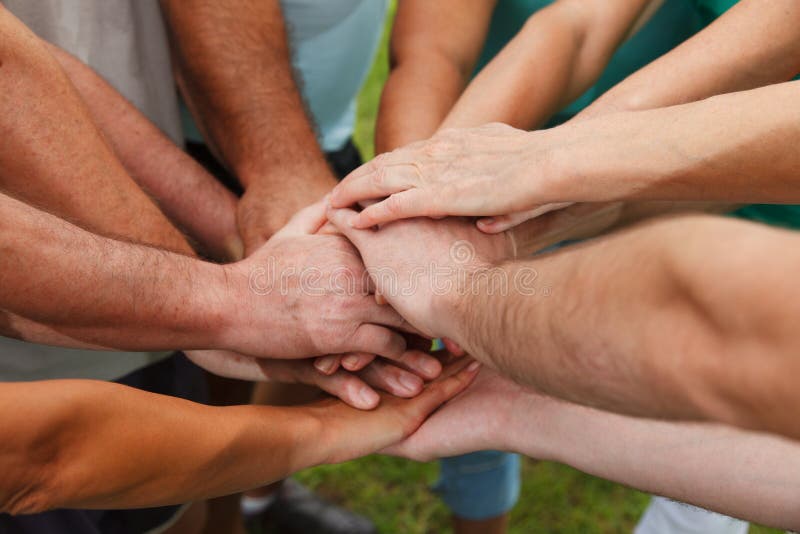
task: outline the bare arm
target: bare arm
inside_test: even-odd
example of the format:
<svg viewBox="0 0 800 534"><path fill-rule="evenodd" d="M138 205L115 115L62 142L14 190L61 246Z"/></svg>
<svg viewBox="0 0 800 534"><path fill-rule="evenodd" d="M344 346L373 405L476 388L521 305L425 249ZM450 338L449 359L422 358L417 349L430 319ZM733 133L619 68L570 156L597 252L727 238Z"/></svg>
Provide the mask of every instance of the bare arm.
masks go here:
<svg viewBox="0 0 800 534"><path fill-rule="evenodd" d="M187 254L193 253L187 242L125 171L93 123L87 109L60 67L41 41L0 5L0 29L4 37L0 45L0 90L4 95L0 124L3 134L3 142L0 146L0 188L25 201L39 206L101 234L117 236Z"/></svg>
<svg viewBox="0 0 800 534"><path fill-rule="evenodd" d="M797 390L790 383L799 366L794 322L800 300L793 280L798 238L795 234L733 220L698 217L656 223L534 260L507 265L501 269L509 280L519 281L521 275L534 269L537 292L511 290L504 296L487 294L484 281L457 304L451 325L456 335L449 335L470 353L535 388L572 401L632 414L673 418L714 420L798 437L800 430L790 408L797 402ZM548 298L542 295L544 286L552 293ZM764 291L762 280L768 280L769 291Z"/></svg>
<svg viewBox="0 0 800 534"><path fill-rule="evenodd" d="M49 50L59 62L87 106L94 122L111 145L116 156L136 182L157 201L162 210L174 223L188 232L204 251L216 259L235 260L242 256L242 250L235 219L236 197L178 147L123 97L87 66L69 54L54 46L49 46Z"/></svg>
<svg viewBox="0 0 800 534"><path fill-rule="evenodd" d="M467 85L482 48L496 0L444 1L430 2L426 0L405 0L399 4L391 39L391 72L383 91L376 129L376 153L382 153L431 136L439 127Z"/></svg>
<svg viewBox="0 0 800 534"><path fill-rule="evenodd" d="M116 384L88 381L56 381L0 384L0 418L3 422L0 462L4 475L0 481L0 512L34 513L57 508L124 508L167 505L234 493L286 477L295 471L321 463L343 461L374 452L410 434L433 410L466 387L477 372L461 365L461 371L433 383L419 396L411 400L388 398L373 412L360 412L335 400L296 409L252 406L218 408L195 404L181 399L152 394Z"/></svg>
<svg viewBox="0 0 800 534"><path fill-rule="evenodd" d="M792 0L765 1L761 0L742 0L707 28L672 51L629 77L609 91L583 112L579 117L590 117L614 111L649 109L696 101L718 94L745 90L786 81L800 73L800 4Z"/></svg>
<svg viewBox="0 0 800 534"><path fill-rule="evenodd" d="M538 459L561 462L586 472L642 490L752 521L785 529L797 529L800 519L795 498L800 488L800 447L792 441L714 424L674 423L621 416L556 400L520 386L486 369L465 392L438 411L411 437L388 452L423 461L480 450L495 449L514 451Z"/></svg>
<svg viewBox="0 0 800 534"><path fill-rule="evenodd" d="M278 0L232 0L210 2L203 0L161 0L171 32L178 83L202 131L216 153L241 182L246 192L239 206L238 222L248 253L264 242L299 209L321 198L336 183L316 139L314 129L306 113L292 73L286 31Z"/></svg>
<svg viewBox="0 0 800 534"><path fill-rule="evenodd" d="M591 0L559 0L532 15L518 34L479 74L469 85L442 124L442 128L455 128L477 126L491 122L500 122L524 129L540 126L556 112L580 96L599 78L613 54L631 32L640 17L649 17L661 2L654 3L649 0Z"/></svg>

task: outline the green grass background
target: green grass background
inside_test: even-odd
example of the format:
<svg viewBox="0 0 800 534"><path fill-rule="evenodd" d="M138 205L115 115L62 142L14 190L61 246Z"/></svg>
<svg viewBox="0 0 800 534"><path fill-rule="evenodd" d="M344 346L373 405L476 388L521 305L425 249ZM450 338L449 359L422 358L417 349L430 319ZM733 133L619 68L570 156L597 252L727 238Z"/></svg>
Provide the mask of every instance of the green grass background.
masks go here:
<svg viewBox="0 0 800 534"><path fill-rule="evenodd" d="M436 479L438 468L436 463L423 464L394 458L373 456L339 465L318 467L299 474L297 478L326 497L372 519L382 533L422 534L451 532L448 511L443 504L428 488ZM520 501L511 514L511 533L596 534L631 532L649 500L648 496L620 485L589 476L562 465L526 459L523 463L523 481ZM378 56L360 96L355 142L367 160L374 156L374 128L381 90L388 74L388 30L391 23L392 9ZM754 534L777 533L781 531L752 526L750 532Z"/></svg>

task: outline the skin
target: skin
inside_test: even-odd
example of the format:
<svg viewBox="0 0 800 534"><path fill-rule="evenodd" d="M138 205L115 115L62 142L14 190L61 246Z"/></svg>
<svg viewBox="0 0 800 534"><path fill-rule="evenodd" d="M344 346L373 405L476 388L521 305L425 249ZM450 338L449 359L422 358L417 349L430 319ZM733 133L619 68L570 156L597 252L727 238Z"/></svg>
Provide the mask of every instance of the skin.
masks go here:
<svg viewBox="0 0 800 534"><path fill-rule="evenodd" d="M792 147L798 131L797 81L757 89L713 97L699 102L653 110L606 115L537 132L524 132L501 125L443 132L429 141L412 145L374 160L349 176L331 195L331 204L336 207L376 198L390 197L365 209L352 222L359 229L411 216L478 215L508 214L555 202L598 202L624 200L670 200L797 203L800 197L795 178L800 168L800 161ZM505 186L498 191L495 185L499 180ZM726 112L731 109L740 110L735 114Z"/></svg>
<svg viewBox="0 0 800 534"><path fill-rule="evenodd" d="M43 252L76 245L66 254L78 262L68 266L84 289L78 300L59 300L43 293L37 300L23 290L39 281L23 269L3 274L8 283L6 295L13 294L23 306L5 305L0 330L3 334L25 340L62 346L98 349L123 349L130 346L124 337L139 330L113 326L126 320L124 308L134 305L130 300L118 307L112 302L131 288L123 285L122 293L105 287L98 297L97 279L82 276L105 261L104 255L86 256L72 238L91 241L94 248L110 255L119 246L126 248L119 263L131 262L119 272L132 272L140 256L147 256L154 267L163 259L161 251L98 238L102 236L120 237L131 242L181 252L187 258L166 254L177 265L205 265L187 257L195 254L181 234L130 177L115 156L118 152L143 179L156 182L175 165L188 169L180 177L186 183L196 178L199 190L206 175L195 172L199 167L184 164L185 157L139 114L127 115L130 106L97 76L73 58L39 40L6 10L0 8L0 24L7 38L2 41L0 83L13 108L0 115L3 129L9 134L0 150L0 187L41 208L97 233L92 235L4 195L6 236L9 249ZM315 376L310 362L266 362L221 350L189 355L206 368L225 375L260 380L279 378L289 381L315 384L361 408L373 408L378 399L370 384L404 396L420 392L422 380L403 369L383 363L363 372L361 378L345 373ZM441 370L437 360L409 350L400 356L405 367L412 370L422 367L421 376L431 378ZM84 315L97 299L108 299L109 308L98 312L112 314L99 321ZM136 146L151 140L153 165L133 158ZM146 314L149 308L156 323L166 310L158 311L160 298L154 294L150 303L136 302ZM193 348L168 334L156 342L166 349ZM24 259L11 255L4 267L14 269L24 267ZM212 248L225 249L224 231L209 241ZM120 126L132 127L132 145L126 145ZM48 273L45 278L53 287L68 279ZM93 102L90 110L69 80L75 80L84 98ZM50 231L63 234L64 243L53 243ZM51 53L55 53L72 77L68 79ZM107 129L102 134L92 122L95 118ZM225 217L219 217L219 228L225 228ZM287 335L299 332L280 326ZM38 267L53 265L50 257ZM273 250L279 256L287 244ZM171 283L162 279L165 293ZM111 138L115 151L104 141ZM30 315L26 307L38 310ZM139 272L141 280L150 275Z"/></svg>
<svg viewBox="0 0 800 534"><path fill-rule="evenodd" d="M205 138L215 153L240 181L246 190L237 207L237 220L247 255L254 251L286 223L296 211L320 199L335 185L336 181L325 160L293 77L286 32L278 0L227 0L222 2L202 0L162 0L161 5L171 32L176 77L180 88Z"/></svg>
<svg viewBox="0 0 800 534"><path fill-rule="evenodd" d="M111 146L115 155L138 185L153 198L170 221L186 231L193 241L208 256L221 261L232 261L242 258L243 246L238 234L235 217L237 198L170 140L153 124L90 68L74 57L60 49L48 44L48 49L68 76L89 111L92 120Z"/></svg>
<svg viewBox="0 0 800 534"><path fill-rule="evenodd" d="M536 458L564 463L586 472L642 490L781 529L797 530L800 522L795 499L800 471L800 449L796 443L782 438L706 423L684 424L621 416L557 400L521 386L485 368L472 385L431 417L408 439L384 452L421 461L462 454L475 450L496 449L512 451Z"/></svg>
<svg viewBox="0 0 800 534"><path fill-rule="evenodd" d="M800 35L797 31L799 7L790 0L767 3L757 0L743 0L701 33L613 88L568 125L536 137L530 152L518 148L524 133L498 127L479 130L446 132L426 143L404 149L396 160L386 161L356 172L353 186L349 177L333 194L333 204L338 207L351 199L362 200L390 196L392 204L385 202L372 207L378 218L368 213L360 223L424 214L493 215L478 222L484 231L499 232L553 208L540 208L546 195L560 204L611 195L628 199L659 197L663 200L678 198L761 201L761 181L745 194L740 185L728 196L729 182L718 180L714 169L691 173L676 179L688 179L681 194L651 183L675 168L666 167L682 154L703 161L707 157L696 149L713 145L712 157L743 142L743 137L728 135L738 128L752 128L759 119L757 112L765 108L769 116L763 127L781 130L784 126L770 121L787 100L765 104L757 97L726 101L713 98L706 108L675 108L676 117L685 117L685 113L703 109L713 121L699 129L680 132L681 140L673 143L676 132L663 137L668 149L674 149L673 159L658 158L649 165L649 154L637 154L644 142L635 145L637 157L631 159L630 139L662 140L653 123L650 131L617 130L620 135L634 136L607 140L607 144L617 143L617 148L631 164L628 175L615 175L619 169L600 169L596 176L590 168L576 168L582 160L592 167L614 165L614 161L593 159L581 149L588 135L597 137L598 145L606 145L602 136L615 120L607 116L607 122L590 121L613 112L651 109L696 101L719 94L745 90L786 81L800 70ZM464 155L477 149L481 150L466 173L455 164L452 173L439 171L454 154ZM722 104L755 107L740 121L717 112ZM496 194L495 181L512 182L515 199ZM535 198L519 195L520 190L544 189L549 193ZM506 160L519 157L519 180L511 177L517 174ZM767 135L760 144L750 143L757 154L772 139ZM468 178L462 188L454 183L455 173ZM622 125L634 115L617 115L617 125ZM670 122L670 117L653 115L646 118ZM736 175L743 176L735 159L729 168L736 167ZM416 196L415 188L424 189L424 199ZM784 202L790 199L772 196L768 200ZM529 168L533 166L538 169L532 178ZM560 177L570 184L563 190ZM684 167L698 162L684 161ZM575 125L585 120L591 125ZM779 140L773 147L785 146ZM786 118L791 120L791 105ZM368 186L369 179L378 185ZM561 150L550 143L558 142ZM413 169L406 164L413 161Z"/></svg>
<svg viewBox="0 0 800 534"><path fill-rule="evenodd" d="M463 362L410 401L387 396L376 411L361 412L333 399L305 407L285 408L246 406L217 408L196 404L180 399L152 394L112 383L72 380L0 384L0 416L6 429L15 429L3 435L0 458L5 475L0 483L0 513L25 514L60 508L129 508L168 505L232 493L268 482L313 465L341 462L379 450L411 434L433 410L465 388L477 374L477 365Z"/></svg>
<svg viewBox="0 0 800 534"><path fill-rule="evenodd" d="M374 277L379 291L416 328L431 335L450 338L477 359L524 384L566 400L626 414L675 419L717 421L797 438L800 433L792 408L798 400L791 378L796 373L798 344L794 323L800 300L794 280L798 238L795 233L724 218L689 216L660 221L531 260L497 264L477 250L473 259L461 265L440 252L453 245L449 236L443 235L436 246L436 223L427 219L394 222L378 230L357 230L348 225L352 210L331 210L328 217L356 245L369 269L391 270L401 288L421 272L426 273L413 291L395 291L383 278ZM386 244L413 235L418 242L424 235L428 245L399 253ZM457 291L435 291L448 277L433 277L428 265L450 269L449 281ZM762 257L776 258L765 266Z"/></svg>
<svg viewBox="0 0 800 534"><path fill-rule="evenodd" d="M463 2L410 0L399 5L392 33L391 50L392 69L383 92L376 130L376 149L380 154L429 137L439 129L470 127L500 121L526 130L542 124L559 109L579 96L597 80L614 51L635 28L650 17L659 3L646 0L588 1L560 0L532 15L514 39L470 82L485 39L496 1L475 0L466 6Z"/></svg>

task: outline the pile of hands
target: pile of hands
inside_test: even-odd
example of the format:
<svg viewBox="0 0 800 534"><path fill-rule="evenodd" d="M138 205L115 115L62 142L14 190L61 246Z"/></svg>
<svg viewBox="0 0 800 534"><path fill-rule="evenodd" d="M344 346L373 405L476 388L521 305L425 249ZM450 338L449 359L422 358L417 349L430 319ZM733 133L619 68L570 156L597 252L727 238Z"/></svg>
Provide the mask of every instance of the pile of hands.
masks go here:
<svg viewBox="0 0 800 534"><path fill-rule="evenodd" d="M188 356L205 368L223 376L313 385L339 399L341 408L367 426L370 417L380 416L384 430L379 443L352 445L338 461L393 445L389 452L422 459L458 454L497 445L502 416L519 395L520 387L487 368L471 388L481 366L464 353L465 333L456 315L466 280L476 270L493 268L511 255L511 245L503 229L544 211L539 207L493 221L453 215L514 212L514 205L485 206L494 184L468 179L459 182L460 192L455 193L453 175L465 176L455 167L442 173L438 161L453 158L452 147L469 154L473 147L434 138L434 149L424 142L378 158L356 170L323 199L297 212L285 226L243 260L225 267L232 287L246 287L236 316L229 319L222 344L236 352L193 351ZM431 351L433 339L443 339L445 350ZM457 397L421 427L426 418L445 402ZM498 132L489 127L488 135L504 135L506 127ZM422 176L436 176L435 181L424 181ZM325 409L330 409L333 401L324 401Z"/></svg>

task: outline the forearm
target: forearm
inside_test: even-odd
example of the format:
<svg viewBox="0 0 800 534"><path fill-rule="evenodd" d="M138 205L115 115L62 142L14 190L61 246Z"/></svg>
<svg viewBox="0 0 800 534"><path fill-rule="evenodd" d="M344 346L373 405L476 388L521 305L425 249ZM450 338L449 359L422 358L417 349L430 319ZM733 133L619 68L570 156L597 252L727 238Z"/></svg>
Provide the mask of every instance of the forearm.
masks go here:
<svg viewBox="0 0 800 534"><path fill-rule="evenodd" d="M523 187L532 193L530 203L554 200L588 201L631 200L678 200L739 202L800 203L800 153L793 148L800 135L800 100L797 96L800 82L790 82L764 88L714 97L703 101L655 110L614 114L562 126L541 134L549 139L553 167L558 169L544 196L535 190L541 185L530 183ZM540 142L533 138L530 145L531 153L542 151Z"/></svg>
<svg viewBox="0 0 800 534"><path fill-rule="evenodd" d="M48 326L67 336L88 344L127 350L163 350L179 348L231 348L217 346L217 336L233 310L225 268L166 251L100 237L3 195L0 199L0 209L4 215L0 224L0 285L3 289L0 308Z"/></svg>
<svg viewBox="0 0 800 534"><path fill-rule="evenodd" d="M0 115L0 127L3 131L3 143L0 147L0 188L26 201L106 235L123 235L130 239L184 253L191 253L191 249L182 236L127 174L93 123L86 108L62 70L42 42L9 13L0 6L0 26L6 37L0 47L0 58L3 62L0 90L6 97L7 104Z"/></svg>
<svg viewBox="0 0 800 534"><path fill-rule="evenodd" d="M306 204L315 201L334 185L335 181L325 161L293 77L286 32L278 1L243 0L220 2L162 0L162 5L173 34L173 46L178 84L206 138L221 159L235 174L246 188L255 182L264 182L275 189L295 187L299 178L310 192Z"/></svg>
<svg viewBox="0 0 800 534"><path fill-rule="evenodd" d="M188 232L191 237L199 243L203 250L218 259L235 259L241 256L241 246L235 221L236 197L178 147L123 97L87 66L69 54L53 45L49 49L66 73L87 106L94 122L101 130L120 161L134 180L157 201L162 210L174 223Z"/></svg>
<svg viewBox="0 0 800 534"><path fill-rule="evenodd" d="M483 44L495 2L480 0L466 3L446 1L430 2L423 0L410 0L399 5L393 29L391 45L391 72L383 90L376 127L376 153L384 153L416 141L427 139L436 132L467 85Z"/></svg>
<svg viewBox="0 0 800 534"><path fill-rule="evenodd" d="M592 86L601 75L612 55L628 34L653 14L653 9L648 9L649 0L610 2L560 0L536 12L512 41L481 72L472 82L444 121L442 128L456 128L477 126L491 122L502 122L521 129L532 129L542 125L556 112L576 99ZM636 20L645 17L641 22Z"/></svg>
<svg viewBox="0 0 800 534"><path fill-rule="evenodd" d="M797 28L800 17L800 5L793 0L766 2L758 0L742 0L710 26L669 53L632 75L609 91L583 112L579 117L590 117L617 111L651 109L695 101L719 94L750 89L789 80L800 71L800 33Z"/></svg>
<svg viewBox="0 0 800 534"><path fill-rule="evenodd" d="M789 319L797 313L792 281L790 250L797 238L793 234L726 219L692 217L656 223L525 262L508 265L499 272L512 290L488 292L485 286L493 278L485 277L455 302L449 336L477 358L524 383L567 400L629 414L669 418L714 420L796 436L800 431L786 407L794 405L796 389L787 382L797 364L792 356L797 349ZM774 282L771 292L782 297L768 300L752 277L754 272ZM764 267L761 259L768 256L782 259ZM731 255L731 243L737 243L736 255Z"/></svg>
<svg viewBox="0 0 800 534"><path fill-rule="evenodd" d="M5 428L14 430L3 437L4 476L0 488L0 508L3 512L30 513L57 508L125 508L174 504L234 493L285 477L295 471L323 461L324 445L320 444L321 426L317 417L307 410L249 406L222 408L204 406L176 398L157 395L112 383L81 381L52 381L2 386L7 408L2 415Z"/></svg>
<svg viewBox="0 0 800 534"><path fill-rule="evenodd" d="M531 402L523 395L515 404L508 432L508 449L538 458L561 462L585 472L642 490L752 521L786 529L797 529L800 521L795 498L799 491L800 449L795 443L776 437L709 424L672 423L621 416L548 399L543 407L539 395ZM543 424L531 424L531 413L537 414L536 421Z"/></svg>

